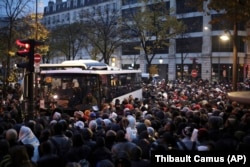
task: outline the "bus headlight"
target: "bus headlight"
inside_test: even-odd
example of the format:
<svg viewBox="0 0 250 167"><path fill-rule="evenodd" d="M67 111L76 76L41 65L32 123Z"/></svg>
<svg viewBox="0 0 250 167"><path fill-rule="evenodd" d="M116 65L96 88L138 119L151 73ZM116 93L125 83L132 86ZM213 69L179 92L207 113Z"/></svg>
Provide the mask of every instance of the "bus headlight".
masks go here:
<svg viewBox="0 0 250 167"><path fill-rule="evenodd" d="M59 96L55 94L54 96L53 94L53 98L55 101L58 97Z"/></svg>

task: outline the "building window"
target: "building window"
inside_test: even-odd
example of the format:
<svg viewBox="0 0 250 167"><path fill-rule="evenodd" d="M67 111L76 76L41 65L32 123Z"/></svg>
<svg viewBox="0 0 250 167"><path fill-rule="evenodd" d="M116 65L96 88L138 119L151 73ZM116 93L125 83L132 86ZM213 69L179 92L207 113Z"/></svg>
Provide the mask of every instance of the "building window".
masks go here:
<svg viewBox="0 0 250 167"><path fill-rule="evenodd" d="M80 3L81 6L85 6L84 5L85 0L81 0Z"/></svg>
<svg viewBox="0 0 250 167"><path fill-rule="evenodd" d="M65 14L62 14L61 21L64 22L65 20Z"/></svg>
<svg viewBox="0 0 250 167"><path fill-rule="evenodd" d="M95 16L96 14L96 7L93 7L92 10L92 16Z"/></svg>
<svg viewBox="0 0 250 167"><path fill-rule="evenodd" d="M188 1L190 0L176 0L176 13L178 14L189 13L193 12L197 12L197 9L194 7L188 6Z"/></svg>
<svg viewBox="0 0 250 167"><path fill-rule="evenodd" d="M48 19L48 25L50 25L50 16Z"/></svg>
<svg viewBox="0 0 250 167"><path fill-rule="evenodd" d="M223 64L217 63L219 64L212 64L212 70L213 68L212 74L212 78L213 80L222 81L229 82L227 81L231 82L232 80L232 64ZM244 66L241 64L237 64L238 80L239 82L243 82L244 80Z"/></svg>
<svg viewBox="0 0 250 167"><path fill-rule="evenodd" d="M125 55L135 55L140 54L140 50L138 49L137 49L140 45L140 43L138 42L132 42L130 43L124 43L122 46L122 54Z"/></svg>
<svg viewBox="0 0 250 167"><path fill-rule="evenodd" d="M73 20L76 20L77 18L77 12L75 10L73 13Z"/></svg>
<svg viewBox="0 0 250 167"><path fill-rule="evenodd" d="M96 10L98 10L96 12L101 14L102 12L102 6L98 6Z"/></svg>
<svg viewBox="0 0 250 167"><path fill-rule="evenodd" d="M219 36L213 36L212 39L212 52L233 52L233 43L232 39L231 39L227 41L222 41ZM244 52L245 50L245 45L243 39L245 37L239 36L238 35L237 46L238 52Z"/></svg>
<svg viewBox="0 0 250 167"><path fill-rule="evenodd" d="M52 21L53 19L52 23L55 24L56 20L54 15L53 17Z"/></svg>
<svg viewBox="0 0 250 167"><path fill-rule="evenodd" d="M122 10L122 18L125 18L122 20L126 21L124 20L129 21L133 21L134 19L133 20L133 15L137 13L138 12L140 12L141 8L139 7L133 7L135 8L130 8Z"/></svg>
<svg viewBox="0 0 250 167"><path fill-rule="evenodd" d="M117 4L116 3L112 3L111 6L111 7L113 11L117 10Z"/></svg>
<svg viewBox="0 0 250 167"><path fill-rule="evenodd" d="M124 33L126 33L127 37L127 38L131 38L132 41L133 39L134 38L138 38L138 33L135 32L130 29L125 29L124 27Z"/></svg>
<svg viewBox="0 0 250 167"><path fill-rule="evenodd" d="M57 11L56 10L56 5L54 5L53 8L53 12Z"/></svg>
<svg viewBox="0 0 250 167"><path fill-rule="evenodd" d="M138 0L122 0L122 5L128 5L138 3Z"/></svg>
<svg viewBox="0 0 250 167"><path fill-rule="evenodd" d="M169 2L165 2L165 6L161 6L163 5L160 3L158 3L147 5L148 10L154 12L152 11L157 11L155 10L160 11L162 12L162 15L164 15L166 11L166 9L169 9L170 7L170 6Z"/></svg>
<svg viewBox="0 0 250 167"><path fill-rule="evenodd" d="M73 7L77 7L77 0L74 0L73 3Z"/></svg>
<svg viewBox="0 0 250 167"><path fill-rule="evenodd" d="M213 31L220 30L226 30L231 29L233 28L233 24L230 22L229 22L222 18L224 16L221 14L212 14L211 19L212 19L211 23L212 21L212 29ZM247 24L243 23L240 23L236 26L238 26L238 30L245 31L245 25Z"/></svg>
<svg viewBox="0 0 250 167"><path fill-rule="evenodd" d="M199 17L193 17L180 19L180 21L182 21L186 26L187 24L186 28L187 27L185 31L185 33L197 32L201 32L203 29L203 17L201 16L197 16Z"/></svg>
<svg viewBox="0 0 250 167"><path fill-rule="evenodd" d="M182 38L176 39L176 53L198 53L202 52L202 37L190 37L188 38Z"/></svg>
<svg viewBox="0 0 250 167"><path fill-rule="evenodd" d="M168 46L166 46L166 44L170 43L168 42L170 41L162 42L162 44L159 44L159 46L153 46L153 41L150 41L146 43L147 46L151 46L150 48L151 51L153 54L159 54L168 53ZM152 50L151 47L154 47L156 48L152 48ZM165 45L163 43L166 43Z"/></svg>
<svg viewBox="0 0 250 167"><path fill-rule="evenodd" d="M72 1L67 1L67 8L70 8L70 2Z"/></svg>
<svg viewBox="0 0 250 167"><path fill-rule="evenodd" d="M66 17L68 22L70 19L70 13L69 14L68 12Z"/></svg>

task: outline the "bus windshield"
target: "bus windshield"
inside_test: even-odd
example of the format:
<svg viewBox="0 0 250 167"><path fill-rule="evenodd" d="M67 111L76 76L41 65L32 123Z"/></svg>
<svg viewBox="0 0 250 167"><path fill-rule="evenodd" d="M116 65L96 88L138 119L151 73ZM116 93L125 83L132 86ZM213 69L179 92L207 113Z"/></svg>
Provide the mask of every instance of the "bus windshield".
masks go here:
<svg viewBox="0 0 250 167"><path fill-rule="evenodd" d="M115 71L101 70L91 70L69 69L63 70L54 70L42 71L40 75L41 80L40 81L40 90L42 98L44 101L44 108L50 107L51 103L56 103L57 106L64 109L83 110L90 109L91 107L96 105L100 107L102 103L107 103L119 98L121 101L128 97L131 93L135 97L140 98L142 97L141 80L141 75L140 71L134 70L119 70Z"/></svg>

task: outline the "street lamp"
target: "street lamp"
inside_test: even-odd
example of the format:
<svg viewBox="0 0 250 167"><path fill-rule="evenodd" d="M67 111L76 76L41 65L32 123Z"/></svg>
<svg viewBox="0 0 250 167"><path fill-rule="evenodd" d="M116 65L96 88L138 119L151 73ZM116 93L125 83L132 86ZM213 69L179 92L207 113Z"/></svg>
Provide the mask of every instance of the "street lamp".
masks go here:
<svg viewBox="0 0 250 167"><path fill-rule="evenodd" d="M229 35L228 34L226 30L223 35L222 33L221 37L220 35L220 40L224 42L227 41L231 40L230 39ZM221 57L219 54L218 59L219 63L218 61L219 64L218 67L218 78L220 82L221 78L221 62L220 61ZM219 50L220 52L224 50L222 49L220 48L224 48L222 46L222 42L219 41ZM222 73L223 75L223 71L222 69ZM230 35L230 32L229 33Z"/></svg>
<svg viewBox="0 0 250 167"><path fill-rule="evenodd" d="M220 39L224 41L228 41L230 39L228 35L229 34L224 33L224 34L220 36Z"/></svg>
<svg viewBox="0 0 250 167"><path fill-rule="evenodd" d="M230 35L229 37L230 33L231 35L230 31L227 31L229 32L229 34L228 36L228 32L227 34L226 31L222 36L221 34L220 38L222 41L226 41L230 40ZM228 67L231 69L231 66Z"/></svg>
<svg viewBox="0 0 250 167"><path fill-rule="evenodd" d="M159 59L159 63L162 64L163 62L163 60L161 56Z"/></svg>
<svg viewBox="0 0 250 167"><path fill-rule="evenodd" d="M232 68L232 87L233 91L237 91L237 84L238 80L237 76L238 72L237 68L238 60L238 55L237 40L238 34L237 30L238 31L237 25L238 24L234 23L233 36L233 60L232 65L233 63ZM231 31L225 31L227 32L219 38L223 39L221 40L229 40L229 37L226 33L228 33L229 33L230 37L231 35Z"/></svg>
<svg viewBox="0 0 250 167"><path fill-rule="evenodd" d="M115 57L111 57L111 64L113 68L115 65L116 58Z"/></svg>

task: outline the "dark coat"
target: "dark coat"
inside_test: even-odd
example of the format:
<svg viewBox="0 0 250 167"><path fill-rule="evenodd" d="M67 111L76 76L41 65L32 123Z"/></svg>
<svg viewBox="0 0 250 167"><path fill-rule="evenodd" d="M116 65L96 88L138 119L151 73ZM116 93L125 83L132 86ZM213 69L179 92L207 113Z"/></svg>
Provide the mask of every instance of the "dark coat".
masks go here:
<svg viewBox="0 0 250 167"><path fill-rule="evenodd" d="M45 155L39 158L37 162L37 167L42 167L57 166L62 166L64 165L62 160L58 155L54 154L49 154Z"/></svg>

